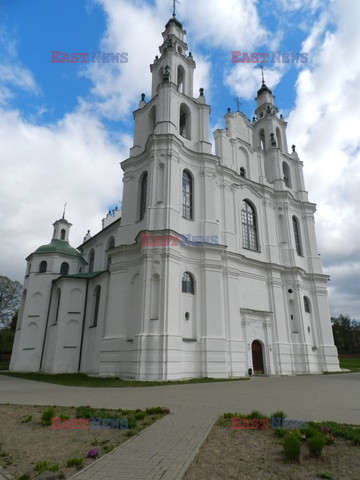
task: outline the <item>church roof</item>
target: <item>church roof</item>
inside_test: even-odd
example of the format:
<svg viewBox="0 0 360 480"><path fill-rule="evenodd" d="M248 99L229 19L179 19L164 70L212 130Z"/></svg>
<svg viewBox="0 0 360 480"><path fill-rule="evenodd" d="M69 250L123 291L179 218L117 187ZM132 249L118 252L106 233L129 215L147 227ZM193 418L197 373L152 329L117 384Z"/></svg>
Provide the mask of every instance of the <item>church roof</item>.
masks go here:
<svg viewBox="0 0 360 480"><path fill-rule="evenodd" d="M102 274L107 273L108 273L108 270L104 270L104 271L91 272L75 274L71 275L66 275L66 278L73 278L86 279L90 279Z"/></svg>
<svg viewBox="0 0 360 480"><path fill-rule="evenodd" d="M171 17L165 26L165 28L168 28L171 22L175 23L178 27L182 28L182 26L181 22L180 22L175 18L177 17L173 17L172 19Z"/></svg>
<svg viewBox="0 0 360 480"><path fill-rule="evenodd" d="M70 245L67 241L64 240L54 239L49 244L40 246L34 253L58 253L68 255L81 257L81 255L79 251L72 247Z"/></svg>

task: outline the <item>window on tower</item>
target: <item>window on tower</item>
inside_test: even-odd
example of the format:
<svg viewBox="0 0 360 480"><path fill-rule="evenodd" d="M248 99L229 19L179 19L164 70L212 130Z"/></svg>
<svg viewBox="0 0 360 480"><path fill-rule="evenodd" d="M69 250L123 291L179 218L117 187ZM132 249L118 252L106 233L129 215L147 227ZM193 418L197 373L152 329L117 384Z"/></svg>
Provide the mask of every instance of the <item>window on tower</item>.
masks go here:
<svg viewBox="0 0 360 480"><path fill-rule="evenodd" d="M61 229L60 235L60 239L63 240L65 240L66 235L66 231L65 229Z"/></svg>
<svg viewBox="0 0 360 480"><path fill-rule="evenodd" d="M258 242L257 221L256 216L255 209L248 200L243 200L242 205L241 215L242 219L242 244L243 248L246 248L251 250L258 251Z"/></svg>
<svg viewBox="0 0 360 480"><path fill-rule="evenodd" d="M194 279L191 273L187 272L184 272L182 279L182 293L187 293L194 294Z"/></svg>
<svg viewBox="0 0 360 480"><path fill-rule="evenodd" d="M184 93L184 88L185 72L184 68L180 65L178 68L177 73L177 80L178 90L180 93Z"/></svg>
<svg viewBox="0 0 360 480"><path fill-rule="evenodd" d="M304 296L303 299L304 303L304 307L305 313L311 313L310 301L308 297Z"/></svg>
<svg viewBox="0 0 360 480"><path fill-rule="evenodd" d="M146 171L141 178L140 187L140 203L139 216L139 220L143 219L145 215L147 203L147 185L148 175Z"/></svg>
<svg viewBox="0 0 360 480"><path fill-rule="evenodd" d="M68 275L69 271L69 264L67 262L63 262L61 265L60 272L61 275Z"/></svg>
<svg viewBox="0 0 360 480"><path fill-rule="evenodd" d="M191 138L191 115L189 107L185 104L182 104L180 108L179 130L181 136L190 140Z"/></svg>
<svg viewBox="0 0 360 480"><path fill-rule="evenodd" d="M193 219L193 180L191 175L189 171L185 170L184 169L182 177L182 214L184 218L189 219Z"/></svg>
<svg viewBox="0 0 360 480"><path fill-rule="evenodd" d="M93 272L94 270L95 254L95 253L94 249L92 249L89 256L89 273Z"/></svg>
<svg viewBox="0 0 360 480"><path fill-rule="evenodd" d="M93 321L92 325L93 327L97 326L99 310L100 300L101 291L101 287L99 286L97 286L94 292L94 300Z"/></svg>
<svg viewBox="0 0 360 480"><path fill-rule="evenodd" d="M46 273L47 269L47 262L45 261L41 261L39 268L39 273Z"/></svg>
<svg viewBox="0 0 360 480"><path fill-rule="evenodd" d="M114 237L111 237L109 241L108 240L108 245L107 250L113 249L115 246L115 242ZM107 258L107 269L109 270L111 266L111 258L109 255Z"/></svg>
<svg viewBox="0 0 360 480"><path fill-rule="evenodd" d="M299 256L302 256L302 249L300 231L299 221L298 218L295 216L292 217L294 235L296 251Z"/></svg>
<svg viewBox="0 0 360 480"><path fill-rule="evenodd" d="M283 178L284 182L287 187L291 188L291 177L290 168L288 164L284 161L282 164L283 172Z"/></svg>
<svg viewBox="0 0 360 480"><path fill-rule="evenodd" d="M265 134L263 129L261 129L259 133L260 148L265 151Z"/></svg>
<svg viewBox="0 0 360 480"><path fill-rule="evenodd" d="M240 170L240 176L245 178L246 177L246 173L245 168L241 167Z"/></svg>

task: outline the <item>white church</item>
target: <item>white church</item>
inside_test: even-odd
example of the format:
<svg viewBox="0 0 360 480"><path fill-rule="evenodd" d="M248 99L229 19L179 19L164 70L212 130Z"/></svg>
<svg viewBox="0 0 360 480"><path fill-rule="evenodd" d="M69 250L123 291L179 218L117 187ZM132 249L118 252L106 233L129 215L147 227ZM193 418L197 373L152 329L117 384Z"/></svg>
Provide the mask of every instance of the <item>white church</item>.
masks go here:
<svg viewBox="0 0 360 480"><path fill-rule="evenodd" d="M255 116L251 122L240 111L225 114L225 128L214 131L215 155L209 140L209 107L202 88L198 97L194 97L193 76L196 65L186 43L183 25L173 16L166 25L159 54L150 66L152 77L151 99L146 103L144 94L134 115L135 123L134 142L129 158L121 163L124 184L122 210L115 210L103 220L102 230L94 236L87 234L82 245L76 249L69 245L70 223L63 217L55 222L52 240L28 256L22 301L10 366L10 370L55 373L75 372L144 380L167 380L198 377L229 378L253 374L280 375L340 371L331 328L326 286L329 277L323 274L314 228L315 205L309 202L304 183L303 166L294 146L288 153L285 122L274 103L274 96L264 81L257 93Z"/></svg>

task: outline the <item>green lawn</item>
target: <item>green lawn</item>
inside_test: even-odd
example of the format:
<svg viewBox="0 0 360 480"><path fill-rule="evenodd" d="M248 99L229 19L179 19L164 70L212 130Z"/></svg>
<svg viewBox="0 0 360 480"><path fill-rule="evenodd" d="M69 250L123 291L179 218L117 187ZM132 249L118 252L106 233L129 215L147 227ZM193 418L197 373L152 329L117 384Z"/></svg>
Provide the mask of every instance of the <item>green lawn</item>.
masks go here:
<svg viewBox="0 0 360 480"><path fill-rule="evenodd" d="M347 357L343 357L339 354L340 367L342 368L349 369L354 372L360 371L360 354L359 356Z"/></svg>
<svg viewBox="0 0 360 480"><path fill-rule="evenodd" d="M246 377L227 379L199 378L187 380L171 381L147 381L123 380L116 377L104 378L94 377L90 377L84 374L56 374L56 375L37 373L5 373L5 375L37 381L70 386L93 387L141 387L165 385L202 383L215 382L232 381L247 380L250 378Z"/></svg>

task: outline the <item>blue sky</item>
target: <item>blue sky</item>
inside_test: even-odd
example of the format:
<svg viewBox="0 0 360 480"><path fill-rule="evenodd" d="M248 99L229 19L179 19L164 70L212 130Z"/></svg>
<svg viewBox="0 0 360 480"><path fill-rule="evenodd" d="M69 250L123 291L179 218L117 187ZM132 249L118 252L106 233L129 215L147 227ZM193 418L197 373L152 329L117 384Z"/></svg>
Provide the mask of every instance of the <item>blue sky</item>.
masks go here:
<svg viewBox="0 0 360 480"><path fill-rule="evenodd" d="M72 222L71 243L78 246L89 228L94 235L101 227L101 221L109 207L118 205L122 197L122 175L119 163L126 158L132 144L133 122L132 111L136 109L142 92L150 97L151 79L149 68L162 42L161 33L172 12L172 0L38 0L34 2L15 0L0 0L0 159L2 170L0 181L0 235L2 246L0 254L0 273L22 281L26 256L51 238L53 221L60 217L64 203L68 203L67 218ZM310 200L317 204L316 225L319 248L326 273L330 274L329 295L332 314L346 313L360 318L360 289L359 206L360 158L359 98L360 72L359 34L360 3L349 0L182 0L177 7L177 16L187 31L187 42L197 64L194 93L204 86L206 100L211 106L211 131L223 127L226 108L236 109L234 97L239 96L242 110L249 119L253 116L256 92L261 83L261 71L255 64L231 64L231 51L252 52L307 52L309 61L303 64L269 63L265 66L265 81L276 97L275 103L288 122L288 144L294 143L304 164L305 179ZM120 64L51 63L51 51L71 52L128 52L128 62Z"/></svg>

